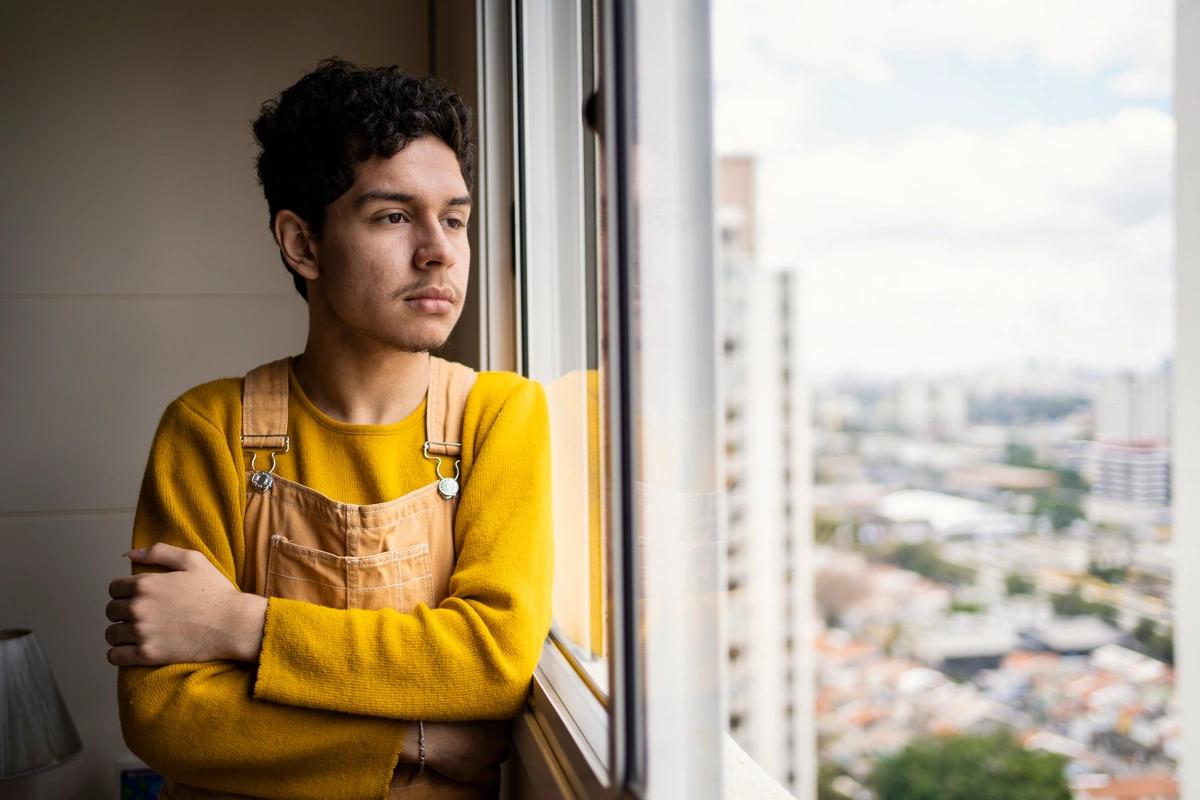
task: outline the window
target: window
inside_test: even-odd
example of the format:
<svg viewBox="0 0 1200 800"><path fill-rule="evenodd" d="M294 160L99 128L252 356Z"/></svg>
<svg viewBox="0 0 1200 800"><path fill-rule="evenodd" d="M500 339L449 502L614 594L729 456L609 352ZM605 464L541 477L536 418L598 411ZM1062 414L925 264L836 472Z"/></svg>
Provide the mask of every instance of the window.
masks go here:
<svg viewBox="0 0 1200 800"><path fill-rule="evenodd" d="M1188 194L1184 96L1180 85L1172 118L1170 2L1092 4L1086 24L1067 6L973 3L968 8L862 1L837 6L801 0L786 19L773 3L716 2L720 220L744 221L746 232L722 251L723 270L730 331L742 342L726 355L747 385L784 402L762 407L750 391L730 399L744 404L744 480L730 488L752 511L729 523L742 582L730 604L730 629L751 628L730 695L749 694L753 718L739 718L735 737L760 764L802 798L813 797L822 774L821 796L858 796L882 756L933 730L974 734L998 723L1025 734L1023 744L1065 755L1060 776L1078 797L1125 773L1173 773L1194 733L1176 696L1170 624L1184 647L1195 579L1169 585L1172 554L1196 551L1187 452L1195 446L1194 295L1177 298L1179 334L1171 342L1171 169L1179 142L1179 293L1193 283L1196 197ZM1181 30L1176 75L1195 80L1195 57ZM1122 688L1063 703L1063 688L1118 683ZM1191 375L1188 401L1177 394L1174 431L1167 385ZM1176 3L1179 26L1198 22L1194 4ZM820 714L812 712L813 666Z"/></svg>
<svg viewBox="0 0 1200 800"><path fill-rule="evenodd" d="M519 2L515 22L517 132L519 349L523 371L546 386L555 440L556 620L535 684L534 708L543 735L556 739L568 785L586 797L621 790L637 795L715 797L721 786L718 594L720 543L719 409L714 368L720 345L713 321L711 163L707 74L707 20L679 1L636 6L624 2ZM585 101L598 86L597 136L582 123Z"/></svg>
<svg viewBox="0 0 1200 800"><path fill-rule="evenodd" d="M554 636L599 696L607 699L605 579L607 471L610 463L605 443L611 422L606 403L608 385L605 321L601 314L603 292L598 250L598 186L595 136L584 121L584 107L594 90L594 23L591 3L529 3L522 5L521 38L519 169L521 174L520 294L524 309L520 346L525 373L543 384L550 408L554 464L555 552Z"/></svg>
<svg viewBox="0 0 1200 800"><path fill-rule="evenodd" d="M613 425L608 398L612 391L604 299L598 206L600 199L596 136L584 120L585 105L595 90L596 37L595 12L590 2L526 2L517 4L514 27L517 200L517 290L519 306L518 349L522 371L544 386L551 417L555 544L554 622L537 675L533 708L547 732L569 750L566 767L573 792L589 796L602 792L612 779L608 602L612 481L610 435Z"/></svg>

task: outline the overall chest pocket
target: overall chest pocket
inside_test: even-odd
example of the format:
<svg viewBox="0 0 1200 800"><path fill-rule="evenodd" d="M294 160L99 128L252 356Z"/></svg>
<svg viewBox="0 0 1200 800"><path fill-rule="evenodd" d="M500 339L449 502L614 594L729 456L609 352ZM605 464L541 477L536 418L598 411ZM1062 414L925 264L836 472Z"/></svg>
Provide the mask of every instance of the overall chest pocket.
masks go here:
<svg viewBox="0 0 1200 800"><path fill-rule="evenodd" d="M369 556L341 556L297 544L278 533L271 536L266 570L265 595L309 602L328 607L370 609L391 608L408 613L418 604L433 605L434 592L431 555L428 544L424 542Z"/></svg>

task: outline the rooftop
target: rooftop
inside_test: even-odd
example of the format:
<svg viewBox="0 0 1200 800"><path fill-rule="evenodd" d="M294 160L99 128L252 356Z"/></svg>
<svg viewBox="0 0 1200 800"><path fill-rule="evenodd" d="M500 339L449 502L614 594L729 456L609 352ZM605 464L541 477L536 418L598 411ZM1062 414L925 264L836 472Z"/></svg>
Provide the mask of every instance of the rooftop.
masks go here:
<svg viewBox="0 0 1200 800"><path fill-rule="evenodd" d="M1169 775L1141 775L1113 779L1102 787L1086 789L1080 793L1081 800L1174 800L1179 797L1178 781Z"/></svg>

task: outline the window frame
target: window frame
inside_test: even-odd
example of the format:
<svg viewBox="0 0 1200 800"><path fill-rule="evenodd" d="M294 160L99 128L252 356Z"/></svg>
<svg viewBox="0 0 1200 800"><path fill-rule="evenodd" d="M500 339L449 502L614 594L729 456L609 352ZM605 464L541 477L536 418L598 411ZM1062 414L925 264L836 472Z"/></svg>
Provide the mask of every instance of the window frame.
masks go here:
<svg viewBox="0 0 1200 800"><path fill-rule="evenodd" d="M533 284L529 279L533 257L550 258L538 248L554 251L565 260L576 258L582 263L594 258L594 237L589 233L586 216L590 209L587 194L594 189L586 174L593 156L582 125L582 106L576 111L580 126L577 147L553 147L534 158L525 157L530 135L525 121L534 112L529 101L530 73L556 93L569 95L572 86L592 77L590 64L581 64L579 41L586 29L581 20L584 2L577 0L577 15L563 14L563 5L551 0L516 0L512 4L513 156L515 183L514 223L516 328L518 371L529 376L533 347L541 345L554 350L561 342L534 343L525 335L539 300L554 295L553 285ZM612 686L600 687L556 628L552 628L534 677L530 706L531 714L520 721L518 742L548 748L558 763L543 767L541 778L548 785L567 786L579 797L615 796L619 783L613 780L610 715ZM528 213L530 188L548 186L550 177L568 176L565 196L581 200L580 207L548 205L539 210L554 222L534 230ZM564 39L575 43L575 61L550 70L538 60L554 55L545 44L551 40L562 53ZM576 210L582 213L564 225L555 224L560 214L571 214ZM576 162L571 156L583 152L584 158Z"/></svg>
<svg viewBox="0 0 1200 800"><path fill-rule="evenodd" d="M1176 150L1175 157L1175 342L1172 459L1173 545L1176 551L1177 572L1174 587L1176 668L1184 691L1200 673L1200 615L1182 613L1182 609L1200 609L1200 495L1194 490L1200 483L1200 360L1200 278L1200 84L1200 4L1191 0L1176 0L1175 93ZM1178 769L1181 798L1200 795L1200 772L1190 760L1200 757L1200 714L1195 703L1180 702L1183 758Z"/></svg>
<svg viewBox="0 0 1200 800"><path fill-rule="evenodd" d="M576 667L568 649L552 636L535 675L531 710L519 724L519 742L548 749L530 756L548 761L537 768L545 786L587 797L721 796L724 774L721 615L719 596L724 528L718 448L720 425L712 143L708 4L678 0L642 5L623 0L596 0L599 112L604 151L605 283L605 364L607 457L609 714ZM517 289L521 337L533 312L526 279L532 242L525 213L527 175L538 165L523 160L525 146L522 74L530 60L523 36L531 13L550 0L517 0L513 27L515 124ZM654 459L644 458L641 448L653 449ZM652 427L654 442L643 439Z"/></svg>

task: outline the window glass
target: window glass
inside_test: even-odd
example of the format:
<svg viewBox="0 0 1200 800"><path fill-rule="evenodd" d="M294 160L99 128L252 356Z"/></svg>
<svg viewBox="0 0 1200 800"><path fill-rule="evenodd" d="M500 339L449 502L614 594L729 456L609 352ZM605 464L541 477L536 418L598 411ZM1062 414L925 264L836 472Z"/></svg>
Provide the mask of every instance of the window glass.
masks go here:
<svg viewBox="0 0 1200 800"><path fill-rule="evenodd" d="M597 242L597 142L584 114L594 87L594 30L591 3L523 3L521 22L522 54L520 83L522 202L522 344L525 373L544 385L550 410L552 431L555 546L554 636L569 651L591 687L602 696L608 692L606 653L606 563L607 429L604 319Z"/></svg>
<svg viewBox="0 0 1200 800"><path fill-rule="evenodd" d="M917 780L975 797L987 781L977 766L991 764L1011 775L999 796L1176 796L1182 722L1175 688L1170 404L1172 393L1172 3L1165 1L1088 3L1085 24L1075 4L989 3L791 2L715 0L714 41L726 395L728 726L735 740L763 768L801 798L904 797Z"/></svg>

